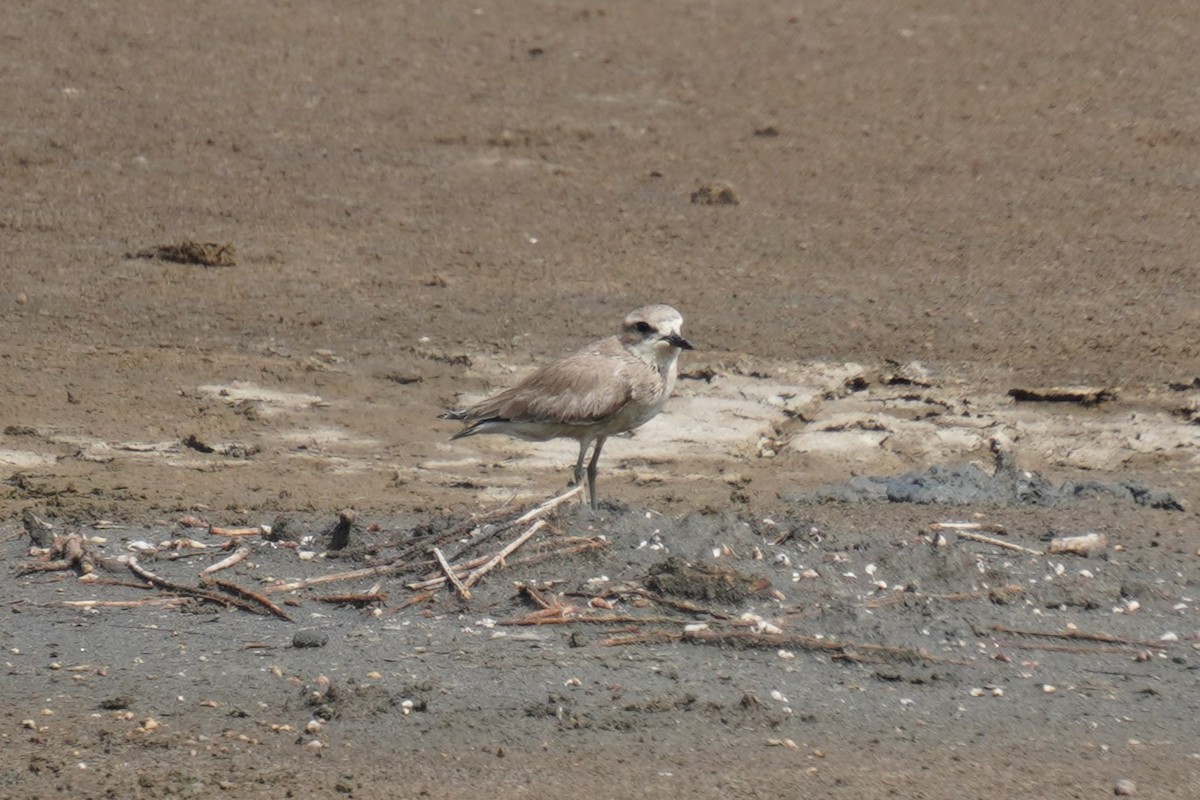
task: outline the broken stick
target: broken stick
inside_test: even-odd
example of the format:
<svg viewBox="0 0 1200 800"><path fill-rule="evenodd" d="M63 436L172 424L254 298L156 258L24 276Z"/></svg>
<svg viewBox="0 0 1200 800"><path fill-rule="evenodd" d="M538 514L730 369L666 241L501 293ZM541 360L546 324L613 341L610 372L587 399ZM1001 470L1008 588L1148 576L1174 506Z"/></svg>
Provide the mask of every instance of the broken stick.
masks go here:
<svg viewBox="0 0 1200 800"><path fill-rule="evenodd" d="M452 584L463 600L468 601L472 598L470 590L459 578L438 547L434 547L432 551L439 565L443 571L448 581Z"/></svg>
<svg viewBox="0 0 1200 800"><path fill-rule="evenodd" d="M1086 641L1118 645L1134 646L1142 648L1167 649L1167 645L1162 642L1130 639L1101 632L1089 632L1071 629L1063 631L1040 631L1020 629L1010 627L997 623L990 626L988 630L999 633L1039 638L1049 638ZM976 635L982 636L987 635L986 631L976 630Z"/></svg>
<svg viewBox="0 0 1200 800"><path fill-rule="evenodd" d="M519 517L512 522L511 526L515 527L533 519L556 507L582 491L584 487L580 484L571 488L557 496L550 499L537 506Z"/></svg>
<svg viewBox="0 0 1200 800"><path fill-rule="evenodd" d="M226 569L236 564L247 557L252 550L248 547L241 547L228 557L205 568L198 574L202 579L207 576L219 571Z"/></svg>
<svg viewBox="0 0 1200 800"><path fill-rule="evenodd" d="M264 525L240 528L226 528L210 525L207 530L210 535L230 537L239 537L265 535L269 534L271 530L270 526Z"/></svg>
<svg viewBox="0 0 1200 800"><path fill-rule="evenodd" d="M1007 534L1007 529L1002 525L994 523L964 522L939 522L930 524L929 528L934 531L938 531L949 530L958 532L961 531L983 531L1002 534Z"/></svg>
<svg viewBox="0 0 1200 800"><path fill-rule="evenodd" d="M142 567L134 555L124 556L124 562L130 571L139 577L157 587L172 593L194 597L227 606L238 605L234 599L198 588L174 583L151 572Z"/></svg>
<svg viewBox="0 0 1200 800"><path fill-rule="evenodd" d="M468 588L474 585L485 575L498 565L503 562L505 558L516 550L547 524L545 520L539 519L528 529L485 563L471 572L463 583ZM558 498L560 502L572 493L568 492Z"/></svg>
<svg viewBox="0 0 1200 800"><path fill-rule="evenodd" d="M561 494L549 499L527 511L511 521L488 528L476 526L469 539L450 549L448 558L451 562L469 550L511 529L519 526L551 510L582 491L583 486L579 485L571 488Z"/></svg>
<svg viewBox="0 0 1200 800"><path fill-rule="evenodd" d="M1037 556L1045 555L1042 551L1025 547L991 537L982 535L959 529L955 530L957 537L969 540L998 547L1025 554Z"/></svg>
<svg viewBox="0 0 1200 800"><path fill-rule="evenodd" d="M212 584L224 591L247 602L256 604L275 616L290 622L294 621L284 610L263 596L231 582L218 579L211 579Z"/></svg>

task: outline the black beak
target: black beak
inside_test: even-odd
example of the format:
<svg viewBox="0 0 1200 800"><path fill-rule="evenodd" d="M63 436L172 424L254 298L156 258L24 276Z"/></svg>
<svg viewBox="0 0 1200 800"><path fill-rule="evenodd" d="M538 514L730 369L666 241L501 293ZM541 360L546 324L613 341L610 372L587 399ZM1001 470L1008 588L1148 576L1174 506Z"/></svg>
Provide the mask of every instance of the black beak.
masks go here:
<svg viewBox="0 0 1200 800"><path fill-rule="evenodd" d="M693 350L694 348L687 339L678 334L672 334L666 338L666 341L674 347L684 350Z"/></svg>

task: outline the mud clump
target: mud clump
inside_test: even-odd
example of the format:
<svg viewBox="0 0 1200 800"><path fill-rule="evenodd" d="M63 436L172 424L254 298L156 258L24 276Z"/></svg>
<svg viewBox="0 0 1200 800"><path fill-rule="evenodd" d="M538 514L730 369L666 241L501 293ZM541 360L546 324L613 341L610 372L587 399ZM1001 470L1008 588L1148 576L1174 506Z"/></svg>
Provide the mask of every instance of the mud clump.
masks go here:
<svg viewBox="0 0 1200 800"><path fill-rule="evenodd" d="M690 565L675 557L670 557L652 567L645 583L650 590L661 594L692 599L736 604L763 593L771 587L768 581L730 569L706 565Z"/></svg>

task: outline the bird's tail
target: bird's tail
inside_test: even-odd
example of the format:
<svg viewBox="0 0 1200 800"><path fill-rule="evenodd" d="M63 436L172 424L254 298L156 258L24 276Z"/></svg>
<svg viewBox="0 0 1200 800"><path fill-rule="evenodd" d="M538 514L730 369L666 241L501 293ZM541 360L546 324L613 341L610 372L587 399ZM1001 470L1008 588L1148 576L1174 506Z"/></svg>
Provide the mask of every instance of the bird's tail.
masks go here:
<svg viewBox="0 0 1200 800"><path fill-rule="evenodd" d="M470 416L466 410L458 409L453 409L440 414L438 418L447 420L471 422ZM477 433L478 423L476 422L451 436L451 440L457 439Z"/></svg>

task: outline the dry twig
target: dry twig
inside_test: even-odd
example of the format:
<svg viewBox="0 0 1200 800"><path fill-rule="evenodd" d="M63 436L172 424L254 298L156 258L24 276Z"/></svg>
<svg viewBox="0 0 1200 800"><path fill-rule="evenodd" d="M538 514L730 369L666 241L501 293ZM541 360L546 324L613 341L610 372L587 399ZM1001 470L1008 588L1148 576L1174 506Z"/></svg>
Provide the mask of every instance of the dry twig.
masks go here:
<svg viewBox="0 0 1200 800"><path fill-rule="evenodd" d="M428 601L435 597L438 590L435 588L431 588L412 596L387 609L382 612L386 615L393 615L411 606L420 604Z"/></svg>
<svg viewBox="0 0 1200 800"><path fill-rule="evenodd" d="M583 485L572 488L532 508L525 511L513 520L486 530L482 528L481 523L476 525L472 535L467 541L449 551L448 560L453 561L467 551L481 544L552 510L564 502L582 491ZM493 515L489 514L483 519L495 519ZM448 536L443 536L439 539L446 540Z"/></svg>
<svg viewBox="0 0 1200 800"><path fill-rule="evenodd" d="M432 551L447 580L452 584L463 600L468 601L471 599L471 593L469 588L459 579L454 570L441 552L439 548L434 547Z"/></svg>
<svg viewBox="0 0 1200 800"><path fill-rule="evenodd" d="M943 531L948 530L957 532L964 531L982 531L1001 534L1007 534L1007 529L1002 525L994 523L962 522L939 522L930 524L929 528L934 531Z"/></svg>
<svg viewBox="0 0 1200 800"><path fill-rule="evenodd" d="M263 596L231 582L212 578L211 583L226 592L246 602L256 604L271 614L275 616L290 622L294 621L284 610Z"/></svg>
<svg viewBox="0 0 1200 800"><path fill-rule="evenodd" d="M214 573L228 568L233 566L247 557L251 551L251 547L241 547L228 557L205 568L198 574L203 578Z"/></svg>
<svg viewBox="0 0 1200 800"><path fill-rule="evenodd" d="M497 566L547 524L544 520L539 519L528 529L485 563L471 572L463 583L468 588L474 585L485 575Z"/></svg>
<svg viewBox="0 0 1200 800"><path fill-rule="evenodd" d="M267 533L269 529L265 526L258 526L239 528L226 528L210 525L208 528L208 533L215 536L234 537L257 536Z"/></svg>
<svg viewBox="0 0 1200 800"><path fill-rule="evenodd" d="M314 601L338 605L352 605L360 608L372 604L385 604L389 596L388 593L374 592L367 593L326 595L313 597Z"/></svg>
<svg viewBox="0 0 1200 800"><path fill-rule="evenodd" d="M365 568L286 583L275 584L263 589L264 595L286 591L295 591L329 583L362 578L391 576L411 568L411 565L399 562L394 562L384 565Z"/></svg>
<svg viewBox="0 0 1200 800"><path fill-rule="evenodd" d="M254 613L262 613L260 608L243 600L203 589L175 583L152 573L140 565L136 557L131 555L125 558L125 564L134 574L159 588L175 594L184 595L230 607L236 607Z"/></svg>
<svg viewBox="0 0 1200 800"><path fill-rule="evenodd" d="M955 531L958 537L981 543L990 545L1029 555L1040 556L1045 554L1041 551L1021 546L991 537L973 533L960 529Z"/></svg>
<svg viewBox="0 0 1200 800"><path fill-rule="evenodd" d="M1074 646L1041 642L1021 642L1012 641L1002 643L1001 647L1009 647L1018 649L1067 653L1077 655L1104 654L1135 654L1139 652L1138 648L1130 646L1099 645L1085 646Z"/></svg>
<svg viewBox="0 0 1200 800"><path fill-rule="evenodd" d="M178 605L186 601L183 597L152 597L132 600L103 600L60 601L50 605L72 608L78 608L88 610L101 607L108 608L134 608L148 606L164 606L168 607Z"/></svg>
<svg viewBox="0 0 1200 800"><path fill-rule="evenodd" d="M1051 638L1088 641L1101 643L1159 649L1166 649L1166 645L1160 642L1153 641L1133 640L1104 633L1069 630L1058 632L1035 631L1011 628L1000 624L993 624L986 631L976 630L976 635L986 636L988 631L1020 636L1040 638Z"/></svg>

